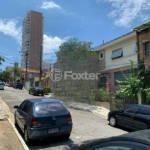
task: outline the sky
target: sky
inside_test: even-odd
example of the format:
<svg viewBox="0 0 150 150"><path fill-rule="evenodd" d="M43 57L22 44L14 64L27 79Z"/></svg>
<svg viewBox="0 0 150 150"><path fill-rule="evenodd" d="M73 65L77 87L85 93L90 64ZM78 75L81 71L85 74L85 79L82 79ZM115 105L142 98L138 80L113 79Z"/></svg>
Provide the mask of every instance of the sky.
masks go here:
<svg viewBox="0 0 150 150"><path fill-rule="evenodd" d="M4 69L8 66L13 66L14 62L21 63L21 54L20 52L22 48L21 46L22 36L22 22L28 11L32 10L42 12L44 17L44 26L43 41L44 39L43 58L46 63L47 62L54 63L56 60L55 52L59 51L59 46L70 38L77 38L82 41L93 42L92 48L102 44L103 42L107 42L113 39L123 35L129 32L134 28L150 20L150 5L149 0L52 0L6 0L1 2L0 7L0 56L4 58L5 62L0 66L0 69Z"/></svg>

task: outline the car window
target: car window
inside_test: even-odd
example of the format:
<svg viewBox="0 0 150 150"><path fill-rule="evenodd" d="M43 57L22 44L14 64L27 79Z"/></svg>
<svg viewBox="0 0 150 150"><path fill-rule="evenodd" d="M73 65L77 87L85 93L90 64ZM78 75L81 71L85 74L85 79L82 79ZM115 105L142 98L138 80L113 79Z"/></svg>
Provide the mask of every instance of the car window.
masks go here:
<svg viewBox="0 0 150 150"><path fill-rule="evenodd" d="M29 114L32 106L32 103L28 101L25 103L24 109L23 107L23 111Z"/></svg>
<svg viewBox="0 0 150 150"><path fill-rule="evenodd" d="M150 108L146 107L142 107L139 112L139 114L146 115L150 115Z"/></svg>
<svg viewBox="0 0 150 150"><path fill-rule="evenodd" d="M124 110L124 112L132 113L136 113L139 108L139 106L128 106L130 107L126 107Z"/></svg>
<svg viewBox="0 0 150 150"><path fill-rule="evenodd" d="M25 105L27 101L24 101L20 104L19 109L22 110L23 110Z"/></svg>
<svg viewBox="0 0 150 150"><path fill-rule="evenodd" d="M45 103L40 103L36 104L35 109L35 111L36 115L40 116L49 115L58 114L67 113L67 109L62 104L58 102L43 102Z"/></svg>

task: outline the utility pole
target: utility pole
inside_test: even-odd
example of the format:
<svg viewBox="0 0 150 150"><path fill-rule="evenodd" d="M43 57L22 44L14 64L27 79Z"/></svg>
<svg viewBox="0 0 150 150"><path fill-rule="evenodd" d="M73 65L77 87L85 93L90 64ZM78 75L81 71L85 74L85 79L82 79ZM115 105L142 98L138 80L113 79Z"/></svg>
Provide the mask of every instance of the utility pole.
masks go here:
<svg viewBox="0 0 150 150"><path fill-rule="evenodd" d="M27 81L27 75L28 63L28 51L26 51L25 56L25 63L26 71L25 75L26 73L25 77L25 81Z"/></svg>
<svg viewBox="0 0 150 150"><path fill-rule="evenodd" d="M43 52L42 54L43 48L41 45L40 58L40 65L39 72L40 70L39 77L39 88L41 86L41 82L42 72L42 56Z"/></svg>

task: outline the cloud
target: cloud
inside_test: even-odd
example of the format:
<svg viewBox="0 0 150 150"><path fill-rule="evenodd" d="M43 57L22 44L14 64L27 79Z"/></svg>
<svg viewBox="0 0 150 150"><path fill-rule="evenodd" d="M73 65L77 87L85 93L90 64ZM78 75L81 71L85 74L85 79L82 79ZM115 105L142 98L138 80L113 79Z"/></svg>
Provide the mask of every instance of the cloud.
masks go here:
<svg viewBox="0 0 150 150"><path fill-rule="evenodd" d="M61 9L61 7L57 4L52 1L44 1L41 7L43 9Z"/></svg>
<svg viewBox="0 0 150 150"><path fill-rule="evenodd" d="M66 37L62 39L56 36L54 37L50 36L46 34L43 35L44 43L43 50L44 56L44 60L50 59L51 60L56 60L56 58L55 51L56 53L59 49L59 46L66 41L69 37Z"/></svg>
<svg viewBox="0 0 150 150"><path fill-rule="evenodd" d="M144 21L150 19L150 17L148 11L150 7L150 5L149 0L127 0L129 1L121 0L105 0L105 2L110 3L112 7L112 12L111 10L108 16L112 19L114 20L114 24L117 26L130 27L131 23L136 20L139 19L143 22ZM98 3L99 0L97 0Z"/></svg>
<svg viewBox="0 0 150 150"><path fill-rule="evenodd" d="M5 35L7 35L11 37L20 45L21 45L21 41L23 41L21 39L22 35L22 31L21 27L17 27L17 25L18 21L15 19L0 19L0 32L1 32Z"/></svg>

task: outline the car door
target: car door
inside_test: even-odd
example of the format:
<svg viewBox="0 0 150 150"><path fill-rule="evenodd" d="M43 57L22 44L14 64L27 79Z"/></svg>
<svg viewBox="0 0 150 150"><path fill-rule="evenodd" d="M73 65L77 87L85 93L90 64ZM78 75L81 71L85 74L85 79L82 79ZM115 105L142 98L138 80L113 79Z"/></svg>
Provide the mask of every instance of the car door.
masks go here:
<svg viewBox="0 0 150 150"><path fill-rule="evenodd" d="M136 114L134 118L135 122L135 127L138 129L148 129L146 128L150 127L150 107L144 106L142 107L141 108Z"/></svg>
<svg viewBox="0 0 150 150"><path fill-rule="evenodd" d="M28 121L32 115L31 113L32 103L29 101L27 101L24 106L23 110L22 111L22 119L23 117L21 124L22 122L23 128L25 124L26 125L28 126L29 121L28 123Z"/></svg>
<svg viewBox="0 0 150 150"><path fill-rule="evenodd" d="M23 110L25 106L25 104L28 102L26 100L22 102L18 108L16 112L16 119L18 124L22 131L24 127L22 123L23 121L22 122L23 118Z"/></svg>
<svg viewBox="0 0 150 150"><path fill-rule="evenodd" d="M130 106L125 108L123 113L121 114L122 116L122 124L126 126L131 128L135 128L134 123L134 117L137 111L139 110L140 106L138 105L132 105Z"/></svg>

